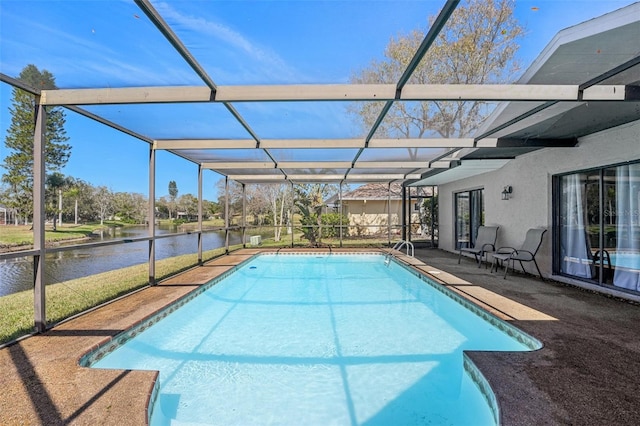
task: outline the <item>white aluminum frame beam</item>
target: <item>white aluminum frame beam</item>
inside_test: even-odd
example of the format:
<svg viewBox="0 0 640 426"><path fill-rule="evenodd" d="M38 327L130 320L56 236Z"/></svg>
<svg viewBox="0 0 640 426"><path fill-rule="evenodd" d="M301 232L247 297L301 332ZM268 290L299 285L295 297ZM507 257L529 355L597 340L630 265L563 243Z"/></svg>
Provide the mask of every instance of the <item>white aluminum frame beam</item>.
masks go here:
<svg viewBox="0 0 640 426"><path fill-rule="evenodd" d="M364 141L361 139L261 139L259 146L270 149L319 149L342 148L348 148L352 149L364 146Z"/></svg>
<svg viewBox="0 0 640 426"><path fill-rule="evenodd" d="M373 181L392 181L397 180L416 179L416 176L421 176L421 174L404 174L400 173L396 174L360 174L350 173L345 180L348 181L362 181L366 182Z"/></svg>
<svg viewBox="0 0 640 426"><path fill-rule="evenodd" d="M357 169L375 169L379 168L392 169L417 169L428 168L429 161L359 161L352 166L351 161L312 161L290 162L282 162L275 164L271 162L205 162L201 163L201 167L205 169L218 170L229 170L246 169L250 170L261 169L348 169L354 168Z"/></svg>
<svg viewBox="0 0 640 426"><path fill-rule="evenodd" d="M351 161L284 161L278 163L277 167L281 169L347 169L351 167Z"/></svg>
<svg viewBox="0 0 640 426"><path fill-rule="evenodd" d="M257 142L252 139L172 139L170 140L155 140L153 143L154 149L159 150L190 150L213 149L253 149L257 148Z"/></svg>
<svg viewBox="0 0 640 426"><path fill-rule="evenodd" d="M284 181L288 178L284 175L280 174L274 174L272 175L228 175L227 178L238 182L273 182Z"/></svg>
<svg viewBox="0 0 640 426"><path fill-rule="evenodd" d="M352 168L357 169L375 169L379 168L386 169L413 169L428 168L428 161L357 161Z"/></svg>
<svg viewBox="0 0 640 426"><path fill-rule="evenodd" d="M474 146L474 138L409 138L405 139L394 138L390 139L373 139L368 143L368 148L458 148L493 147L497 146L497 138L487 138L479 140ZM259 148L272 149L356 149L365 147L365 139L262 139L259 144ZM154 149L167 150L212 149L253 149L258 147L256 141L251 139L175 139L173 140L154 140Z"/></svg>
<svg viewBox="0 0 640 426"><path fill-rule="evenodd" d="M200 164L203 169L218 170L243 169L273 169L277 168L275 163L271 162L204 162Z"/></svg>
<svg viewBox="0 0 640 426"><path fill-rule="evenodd" d="M287 179L293 181L315 182L330 181L342 181L344 178L344 174L343 173L339 174L294 174L288 175Z"/></svg>
<svg viewBox="0 0 640 426"><path fill-rule="evenodd" d="M349 174L345 180L344 174L295 174L286 176L282 175L227 175L226 178L243 183L272 183L285 181L308 182L323 182L327 181L336 182L346 181L361 182L376 182L399 181L413 179L421 179L421 173L412 173L408 174L398 173L390 173L388 174Z"/></svg>
<svg viewBox="0 0 640 426"><path fill-rule="evenodd" d="M222 102L245 102L268 101L302 101L306 100L321 101L353 101L376 100L384 101L395 97L395 85L391 84L335 84L301 85L264 85L242 86L219 86L215 96L215 101Z"/></svg>
<svg viewBox="0 0 640 426"><path fill-rule="evenodd" d="M579 85L529 85L517 84L471 85L459 84L427 85L405 85L397 97L395 85L365 84L339 84L337 85L270 85L218 86L215 94L208 86L182 86L114 88L41 90L42 105L80 105L209 102L221 102L226 104L232 102L305 101L442 101L594 101L625 101L625 85L598 85L590 87L581 92Z"/></svg>
<svg viewBox="0 0 640 426"><path fill-rule="evenodd" d="M213 92L208 86L163 86L161 87L104 88L90 89L70 89L42 90L42 97L44 105L88 105L111 104L131 104L164 103L209 102L213 100Z"/></svg>

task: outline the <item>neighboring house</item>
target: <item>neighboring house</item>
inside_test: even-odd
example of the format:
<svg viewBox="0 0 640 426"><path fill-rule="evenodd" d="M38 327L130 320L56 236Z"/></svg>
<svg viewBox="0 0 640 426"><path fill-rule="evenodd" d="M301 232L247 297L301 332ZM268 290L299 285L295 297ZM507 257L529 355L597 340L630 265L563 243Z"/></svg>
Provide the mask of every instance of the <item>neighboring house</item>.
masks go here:
<svg viewBox="0 0 640 426"><path fill-rule="evenodd" d="M343 211L349 218L349 234L354 236L387 235L390 230L393 235L400 235L402 220L402 183L369 183L361 186L354 190L342 195ZM420 224L419 212L411 206L411 223ZM428 195L432 194L430 188L421 188L421 191L428 190ZM327 203L336 202L336 196Z"/></svg>
<svg viewBox="0 0 640 426"><path fill-rule="evenodd" d="M477 135L478 139L497 138L497 148L464 149L457 152L450 169L425 175L409 185L438 185L439 201L439 247L454 252L469 239L473 242L478 225L499 225L498 246L520 246L528 228L541 227L548 229L537 258L544 276L619 296L640 300L640 59L640 2L626 7L559 32L518 82L529 85L574 84L593 100L601 85L616 85L621 101L548 102L511 102L500 104ZM502 194L509 186L513 191L504 200ZM527 270L534 273L533 265L525 263Z"/></svg>

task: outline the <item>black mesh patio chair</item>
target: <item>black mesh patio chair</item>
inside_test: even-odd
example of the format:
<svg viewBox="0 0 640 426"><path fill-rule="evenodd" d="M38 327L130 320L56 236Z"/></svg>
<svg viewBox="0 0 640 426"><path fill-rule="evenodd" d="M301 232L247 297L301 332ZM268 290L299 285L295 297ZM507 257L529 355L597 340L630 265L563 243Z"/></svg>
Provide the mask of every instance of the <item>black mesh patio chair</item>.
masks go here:
<svg viewBox="0 0 640 426"><path fill-rule="evenodd" d="M535 257L541 245L543 236L547 229L537 228L532 228L527 231L524 243L522 245L519 249L511 247L501 247L492 254L494 260L491 271L492 273L495 266L496 272L498 269L498 262L503 264L506 260L504 278L506 278L509 267L509 262L512 262L512 268L515 272L515 260L519 261L523 271L523 272L527 273L522 262L533 262L542 280L544 280L537 264Z"/></svg>
<svg viewBox="0 0 640 426"><path fill-rule="evenodd" d="M483 256L485 257L485 261L487 261L487 253L495 251L495 245L497 238L498 226L479 226L477 236L473 247L464 247L459 249L459 255L458 264L460 264L460 260L463 252L473 254L479 268L481 265Z"/></svg>

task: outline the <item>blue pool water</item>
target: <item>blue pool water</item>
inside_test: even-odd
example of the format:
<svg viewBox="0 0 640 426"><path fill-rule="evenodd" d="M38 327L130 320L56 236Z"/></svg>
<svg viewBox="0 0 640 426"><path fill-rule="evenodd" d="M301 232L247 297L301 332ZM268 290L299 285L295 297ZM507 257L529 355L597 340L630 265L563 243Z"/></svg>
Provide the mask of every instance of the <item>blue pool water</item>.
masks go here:
<svg viewBox="0 0 640 426"><path fill-rule="evenodd" d="M470 425L496 424L496 415L487 402L490 396L482 392L463 367L463 350L527 351L533 348L509 336L503 329L511 330L510 326L494 326L395 262L386 265L381 255L263 255L257 257L154 325L134 337L92 365L97 368L159 370L159 390L151 419L151 425L188 424L254 425L421 425L425 424Z"/></svg>
<svg viewBox="0 0 640 426"><path fill-rule="evenodd" d="M617 267L640 270L640 253L615 252L610 254L611 264Z"/></svg>

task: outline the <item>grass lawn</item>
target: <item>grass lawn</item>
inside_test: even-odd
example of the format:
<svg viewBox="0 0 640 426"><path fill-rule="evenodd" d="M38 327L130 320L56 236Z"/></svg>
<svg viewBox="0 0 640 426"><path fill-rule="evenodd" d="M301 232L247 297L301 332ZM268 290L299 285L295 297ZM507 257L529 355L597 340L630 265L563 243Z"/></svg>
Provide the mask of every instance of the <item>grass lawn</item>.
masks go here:
<svg viewBox="0 0 640 426"><path fill-rule="evenodd" d="M0 225L0 248L7 247L30 246L33 244L33 231L30 225ZM96 225L66 225L58 226L57 231L54 232L51 225L45 226L45 242L54 242L84 238L88 236L95 230L100 228L100 224Z"/></svg>
<svg viewBox="0 0 640 426"><path fill-rule="evenodd" d="M94 231L103 228L128 226L124 223L115 221L105 221L103 225L97 223L77 225L71 224L58 225L55 232L51 224L45 225L45 242L49 243L86 238ZM26 248L33 245L33 231L30 225L0 225L0 249L5 248L14 248L23 246ZM224 226L224 221L218 220L203 221L203 228L211 228ZM197 229L197 223L186 223L181 225L181 229L185 231L193 230ZM161 224L171 224L171 221L161 221Z"/></svg>
<svg viewBox="0 0 640 426"><path fill-rule="evenodd" d="M58 283L46 286L46 309L47 323L52 324L139 288L146 286L148 282L148 264L142 264ZM7 342L34 331L33 290L27 290L0 297L0 343ZM156 279L161 280L197 265L197 254L190 254L156 261ZM224 253L224 248L203 252L203 260L209 260ZM234 250L242 246L235 246Z"/></svg>

